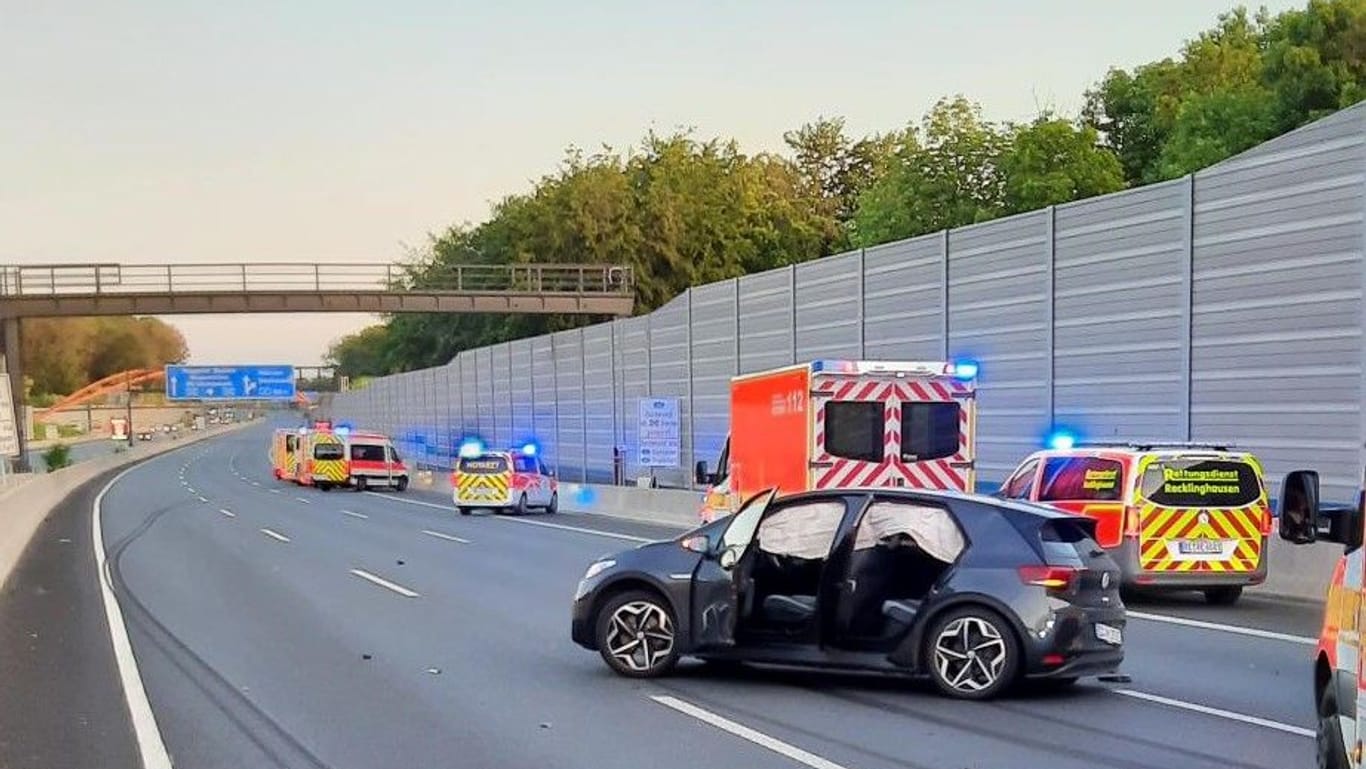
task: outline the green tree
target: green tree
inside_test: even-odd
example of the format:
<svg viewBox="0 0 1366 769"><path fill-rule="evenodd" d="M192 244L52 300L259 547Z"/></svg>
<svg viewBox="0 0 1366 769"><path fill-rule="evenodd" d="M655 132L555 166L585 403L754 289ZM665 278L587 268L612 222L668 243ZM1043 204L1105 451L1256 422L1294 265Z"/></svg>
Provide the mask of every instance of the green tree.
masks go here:
<svg viewBox="0 0 1366 769"><path fill-rule="evenodd" d="M1094 128L1045 115L1027 125L1014 127L1009 146L1000 158L999 169L1004 184L1003 209L1006 214L1027 211L1121 190L1125 185L1123 169L1114 153L1100 146L1098 134Z"/></svg>
<svg viewBox="0 0 1366 769"><path fill-rule="evenodd" d="M1274 95L1267 89L1255 84L1236 89L1220 89L1190 97L1182 104L1169 137L1159 153L1156 169L1158 178L1167 179L1177 178L1214 164L1252 147L1276 134L1277 106Z"/></svg>
<svg viewBox="0 0 1366 769"><path fill-rule="evenodd" d="M382 375L391 373L386 356L389 343L389 326L382 324L376 324L335 340L329 347L324 357L325 363L334 367L339 375L354 377L364 375Z"/></svg>
<svg viewBox="0 0 1366 769"><path fill-rule="evenodd" d="M894 134L877 134L856 140L847 135L843 118L820 118L783 135L784 142L792 153L802 192L808 198L828 233L824 249L828 252L839 250L847 244L846 223L852 219L857 209L859 197L881 176L896 152L898 136Z"/></svg>
<svg viewBox="0 0 1366 769"><path fill-rule="evenodd" d="M1264 38L1263 83L1275 93L1279 111L1277 131L1285 131L1366 99L1366 0L1311 0L1304 9L1286 11L1269 23Z"/></svg>

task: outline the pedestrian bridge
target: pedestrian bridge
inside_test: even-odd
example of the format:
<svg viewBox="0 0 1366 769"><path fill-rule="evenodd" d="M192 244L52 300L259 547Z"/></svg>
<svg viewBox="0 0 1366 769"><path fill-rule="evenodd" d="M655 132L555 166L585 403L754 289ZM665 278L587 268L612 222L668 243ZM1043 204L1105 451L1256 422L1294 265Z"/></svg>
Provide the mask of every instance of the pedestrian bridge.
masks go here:
<svg viewBox="0 0 1366 769"><path fill-rule="evenodd" d="M634 308L634 284L630 266L575 264L460 265L408 267L397 263L330 263L148 264L77 264L0 266L0 320L27 317L228 313L329 312L392 313L422 312L572 314L627 317Z"/></svg>

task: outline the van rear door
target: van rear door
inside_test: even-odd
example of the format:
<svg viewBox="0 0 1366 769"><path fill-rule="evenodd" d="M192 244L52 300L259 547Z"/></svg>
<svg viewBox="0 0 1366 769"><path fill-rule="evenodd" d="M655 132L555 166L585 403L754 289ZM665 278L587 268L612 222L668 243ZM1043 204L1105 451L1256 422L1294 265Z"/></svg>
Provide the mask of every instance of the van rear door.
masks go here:
<svg viewBox="0 0 1366 769"><path fill-rule="evenodd" d="M1142 467L1135 500L1139 513L1140 567L1146 571L1173 572L1252 572L1260 565L1263 547L1262 518L1267 514L1266 496L1260 472L1254 463L1237 456L1183 456L1153 456Z"/></svg>

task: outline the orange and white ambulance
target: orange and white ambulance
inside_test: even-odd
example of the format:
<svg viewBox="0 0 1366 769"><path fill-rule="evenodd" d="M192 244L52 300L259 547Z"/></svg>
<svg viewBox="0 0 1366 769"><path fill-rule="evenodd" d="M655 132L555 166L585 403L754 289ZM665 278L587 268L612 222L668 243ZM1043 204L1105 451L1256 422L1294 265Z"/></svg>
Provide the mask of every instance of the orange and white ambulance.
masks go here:
<svg viewBox="0 0 1366 769"><path fill-rule="evenodd" d="M341 437L344 444L348 486L360 491L376 487L389 487L399 491L405 491L410 481L408 470L389 438L383 434L367 432L356 432L339 427L335 430Z"/></svg>
<svg viewBox="0 0 1366 769"><path fill-rule="evenodd" d="M1359 491L1355 505L1320 505L1318 473L1303 470L1289 473L1282 485L1279 509L1280 537L1298 546L1321 541L1344 545L1344 554L1338 558L1328 587L1322 628L1317 642L1313 670L1313 692L1316 709L1316 765L1325 769L1364 769L1363 742L1366 737L1366 672L1361 651L1361 630L1363 623L1363 526L1366 521L1366 492Z"/></svg>
<svg viewBox="0 0 1366 769"><path fill-rule="evenodd" d="M558 484L553 474L539 458L536 445L530 442L517 450L501 451L486 451L478 440L468 440L460 445L455 467L450 477L453 501L461 515L468 515L476 508L505 510L523 514L534 506L554 515L558 509Z"/></svg>
<svg viewBox="0 0 1366 769"><path fill-rule="evenodd" d="M1055 435L1055 448L1031 454L1010 474L997 493L1001 497L1037 502L1097 520L1096 540L1119 563L1125 587L1201 590L1212 604L1233 604L1246 586L1263 583L1267 575L1266 546L1273 522L1260 464L1252 454L1212 445L1147 443L1075 445Z"/></svg>
<svg viewBox="0 0 1366 769"><path fill-rule="evenodd" d="M975 483L976 362L939 362L816 360L808 363L732 378L730 394L730 434L713 471L701 460L695 468L696 483L709 487L700 514L704 522L734 512L741 500L759 491L775 487L783 494L824 488L884 486L972 491Z"/></svg>
<svg viewBox="0 0 1366 769"><path fill-rule="evenodd" d="M273 432L269 454L273 475L278 481L287 479L292 481L297 479L300 443L302 438L301 430L277 429Z"/></svg>

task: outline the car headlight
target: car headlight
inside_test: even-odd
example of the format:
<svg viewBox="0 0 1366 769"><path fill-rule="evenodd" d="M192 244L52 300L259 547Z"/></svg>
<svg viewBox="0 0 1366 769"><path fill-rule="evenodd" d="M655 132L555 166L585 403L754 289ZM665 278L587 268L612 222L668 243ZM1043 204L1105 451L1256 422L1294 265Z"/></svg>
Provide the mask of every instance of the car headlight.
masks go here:
<svg viewBox="0 0 1366 769"><path fill-rule="evenodd" d="M585 580L590 580L608 569L616 565L616 561L611 559L606 559L595 562L589 566L583 578Z"/></svg>

